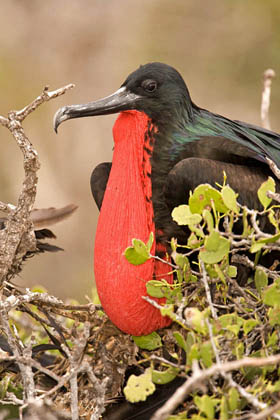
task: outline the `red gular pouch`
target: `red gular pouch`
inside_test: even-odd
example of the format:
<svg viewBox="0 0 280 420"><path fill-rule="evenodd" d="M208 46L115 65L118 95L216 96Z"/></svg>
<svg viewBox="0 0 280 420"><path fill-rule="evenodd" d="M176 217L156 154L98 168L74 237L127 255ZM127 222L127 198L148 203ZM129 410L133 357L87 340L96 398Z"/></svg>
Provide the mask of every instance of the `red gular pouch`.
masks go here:
<svg viewBox="0 0 280 420"><path fill-rule="evenodd" d="M126 111L121 113L117 119L113 129L114 140L115 144L111 170L102 205L96 233L94 255L94 263L95 279L100 300L105 312L114 324L121 330L126 333L139 336L148 334L171 323L171 318L161 316L160 310L143 300L141 296L147 296L146 283L148 280L165 278L169 283L173 283L173 276L167 264L151 259L140 265L136 266L129 263L124 256L124 252L134 238L147 242L152 231L155 235L154 214L151 196L152 196L151 167L150 158L153 148L154 139L152 135L152 129L151 121L145 113L137 111ZM161 303L165 302L165 298L153 298L156 302ZM150 253L155 255L156 246L155 240Z"/></svg>

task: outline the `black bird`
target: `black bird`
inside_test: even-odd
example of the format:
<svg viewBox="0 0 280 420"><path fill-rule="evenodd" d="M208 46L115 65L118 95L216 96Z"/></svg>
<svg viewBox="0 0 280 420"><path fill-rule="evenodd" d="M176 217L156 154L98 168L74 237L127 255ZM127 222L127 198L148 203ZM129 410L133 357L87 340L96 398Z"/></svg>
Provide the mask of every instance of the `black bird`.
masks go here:
<svg viewBox="0 0 280 420"><path fill-rule="evenodd" d="M115 145L113 163L102 163L94 169L91 179L92 193L101 212L99 219L95 247L95 276L102 305L113 322L123 331L137 335L146 334L168 323L149 311L150 307L141 297L145 292L145 282L158 275L172 281L155 263L149 272L139 271L141 266L129 268L122 253L133 237L147 241L149 233L153 231L156 235L155 252L165 251L169 240L175 236L180 244L186 240L185 233L171 218L171 212L174 207L188 201L189 192L202 183L223 183L223 170L227 175L227 182L239 195L239 202L253 208L261 208L256 194L260 184L270 176L274 177L278 190L279 181L271 170L269 160L280 166L280 134L243 122L231 120L203 109L194 104L184 81L178 71L168 65L156 62L144 65L129 75L118 91L108 97L90 103L63 107L57 113L54 121L55 131L63 121L68 119L117 113L121 113L114 127Z"/></svg>

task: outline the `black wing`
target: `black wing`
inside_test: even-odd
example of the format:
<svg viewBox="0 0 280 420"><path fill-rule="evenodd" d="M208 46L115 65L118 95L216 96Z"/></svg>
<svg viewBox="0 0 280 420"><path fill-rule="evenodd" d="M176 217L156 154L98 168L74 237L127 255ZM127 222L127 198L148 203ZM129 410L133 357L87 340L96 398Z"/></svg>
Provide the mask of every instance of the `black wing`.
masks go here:
<svg viewBox="0 0 280 420"><path fill-rule="evenodd" d="M250 208L256 208L261 210L261 206L258 200L257 191L263 181L264 182L270 174L269 168L259 162L255 161L255 166L251 165L250 166L214 160L207 158L201 158L193 157L182 160L174 166L172 170L169 172L165 188L165 193L166 201L170 210L179 205L187 202L189 197L189 192L194 190L200 184L207 183L215 187L216 183L223 184L223 170L226 174L227 178L227 183L239 194L238 201L242 204L246 205ZM278 185L279 189L279 181L276 181Z"/></svg>

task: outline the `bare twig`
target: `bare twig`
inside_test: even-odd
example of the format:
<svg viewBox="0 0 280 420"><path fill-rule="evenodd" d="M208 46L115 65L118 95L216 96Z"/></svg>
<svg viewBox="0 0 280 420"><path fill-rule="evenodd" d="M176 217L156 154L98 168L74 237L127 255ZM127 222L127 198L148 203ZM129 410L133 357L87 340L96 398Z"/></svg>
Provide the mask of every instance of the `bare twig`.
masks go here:
<svg viewBox="0 0 280 420"><path fill-rule="evenodd" d="M268 191L267 194L268 197L271 198L279 203L280 203L280 194L278 193L274 193L270 191Z"/></svg>
<svg viewBox="0 0 280 420"><path fill-rule="evenodd" d="M169 266L173 269L177 269L179 268L178 266L173 264L166 260L159 257L160 256L155 256L150 254L150 258L151 257L155 260L159 261Z"/></svg>
<svg viewBox="0 0 280 420"><path fill-rule="evenodd" d="M251 269L255 269L256 268L254 262L249 259L250 258L244 255L233 255L231 259L232 262L238 263L251 268ZM262 269L269 277L275 279L279 278L280 274L279 271L273 271L259 264L258 263L258 268ZM244 292L242 288L239 290Z"/></svg>
<svg viewBox="0 0 280 420"><path fill-rule="evenodd" d="M275 365L280 363L280 353L266 358L255 358L247 357L239 360L223 363L218 363L213 365L209 368L204 370L200 370L197 365L193 374L184 384L180 386L172 396L161 408L156 411L151 420L164 420L183 402L187 395L195 389L198 389L203 382L214 375L228 372L247 367L261 367L271 365Z"/></svg>
<svg viewBox="0 0 280 420"><path fill-rule="evenodd" d="M31 352L29 348L23 349L21 347L18 340L14 337L10 329L8 316L7 311L6 313L4 309L0 310L2 327L6 335L9 344L17 360L18 364L22 377L24 393L24 402L27 403L34 401L35 391L35 387L32 369L29 363L22 363L21 361L22 355L26 360L31 359Z"/></svg>
<svg viewBox="0 0 280 420"><path fill-rule="evenodd" d="M261 118L262 126L265 128L270 130L271 128L269 120L269 115L270 99L271 89L272 79L276 76L275 71L271 69L267 69L264 73L263 86L262 98L261 107Z"/></svg>
<svg viewBox="0 0 280 420"><path fill-rule="evenodd" d="M98 420L102 414L105 410L105 393L107 385L109 378L105 378L101 383L94 374L92 369L89 364L85 361L82 366L83 371L87 373L89 379L93 385L96 391L97 396L96 397L96 406L94 412L91 416L91 420Z"/></svg>
<svg viewBox="0 0 280 420"><path fill-rule="evenodd" d="M178 313L174 313L172 316L172 319L179 323L180 325L184 327L188 327L188 325L185 319L177 314ZM164 308L164 306L159 304L154 300L152 299L148 296L142 296L142 299L146 301L156 308L160 310Z"/></svg>
<svg viewBox="0 0 280 420"><path fill-rule="evenodd" d="M203 260L200 260L200 264L202 272L202 279L204 286L207 300L211 310L212 315L214 319L217 319L217 314L216 310L213 305L212 301L211 294L209 286L207 279L207 275Z"/></svg>
<svg viewBox="0 0 280 420"><path fill-rule="evenodd" d="M29 104L19 111L16 111L16 119L20 121L21 122L31 113L35 111L40 105L52 99L54 99L64 94L69 90L75 87L75 85L73 84L69 84L65 86L55 90L56 91L48 91L49 87L47 86L43 89L43 93L40 95L34 100Z"/></svg>
<svg viewBox="0 0 280 420"><path fill-rule="evenodd" d="M266 160L271 170L278 179L280 179L280 170L274 162L270 158L266 157Z"/></svg>
<svg viewBox="0 0 280 420"><path fill-rule="evenodd" d="M66 304L61 300L47 293L33 292L32 293L29 289L25 289L25 294L17 295L11 295L4 300L0 301L0 309L3 308L7 312L18 307L23 304L27 304L29 303L36 304L40 303L50 307L53 307L57 309L71 310L76 311L85 311L93 314L96 310L100 310L102 306L91 304L93 303L82 305L70 305Z"/></svg>
<svg viewBox="0 0 280 420"><path fill-rule="evenodd" d="M265 408L264 410L257 414L252 415L249 419L250 420L263 420L267 419L271 416L275 418L280 418L280 416L275 414L276 412L280 410L280 402L279 400L276 404L270 407Z"/></svg>
<svg viewBox="0 0 280 420"><path fill-rule="evenodd" d="M84 325L84 330L76 340L75 338L75 344L73 349L71 352L66 345L62 344L63 349L67 355L70 363L70 369L71 375L70 379L71 395L71 412L73 420L79 420L78 397L78 388L77 377L80 367L82 359L84 355L84 351L90 334L90 325L87 321Z"/></svg>

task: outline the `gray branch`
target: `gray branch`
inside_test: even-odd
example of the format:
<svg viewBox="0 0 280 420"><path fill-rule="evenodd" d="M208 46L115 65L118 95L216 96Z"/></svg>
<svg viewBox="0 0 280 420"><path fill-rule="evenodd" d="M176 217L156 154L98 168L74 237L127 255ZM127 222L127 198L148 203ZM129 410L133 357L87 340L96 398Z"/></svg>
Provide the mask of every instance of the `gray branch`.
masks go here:
<svg viewBox="0 0 280 420"><path fill-rule="evenodd" d="M0 285L5 280L13 265L17 263L27 251L35 251L36 244L32 221L30 215L36 196L38 179L37 175L40 165L37 152L26 135L22 126L22 122L29 114L37 109L42 104L65 93L75 85L68 85L49 93L47 88L44 89L42 94L36 98L33 102L19 111L10 111L7 118L0 116L0 123L10 131L14 138L23 155L24 178L21 190L16 207L10 204L0 203L0 209L8 214L5 228L0 231Z"/></svg>

